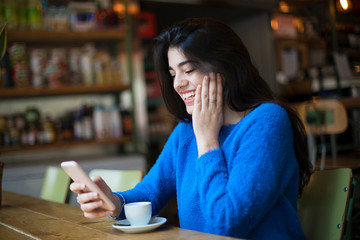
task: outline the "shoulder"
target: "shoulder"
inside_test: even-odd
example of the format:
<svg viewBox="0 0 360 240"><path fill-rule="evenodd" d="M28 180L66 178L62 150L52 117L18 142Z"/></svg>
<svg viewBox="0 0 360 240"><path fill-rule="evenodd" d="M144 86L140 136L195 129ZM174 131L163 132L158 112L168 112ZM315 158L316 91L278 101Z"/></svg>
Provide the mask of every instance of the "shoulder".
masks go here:
<svg viewBox="0 0 360 240"><path fill-rule="evenodd" d="M259 113L274 114L283 114L287 115L286 111L283 107L276 103L263 103L254 109L253 111Z"/></svg>
<svg viewBox="0 0 360 240"><path fill-rule="evenodd" d="M264 128L276 130L285 129L291 129L291 124L289 116L285 108L284 108L278 104L274 103L263 103L254 109L250 112L248 114L244 119L247 124L253 127L258 127L264 130Z"/></svg>
<svg viewBox="0 0 360 240"><path fill-rule="evenodd" d="M256 118L263 121L267 121L271 120L273 121L278 120L282 120L289 121L288 114L285 108L284 108L278 104L274 103L263 103L251 111L248 115L252 117L252 118Z"/></svg>
<svg viewBox="0 0 360 240"><path fill-rule="evenodd" d="M179 122L175 127L170 136L172 138L186 138L192 135L193 131L192 125L191 121L190 123L184 122Z"/></svg>

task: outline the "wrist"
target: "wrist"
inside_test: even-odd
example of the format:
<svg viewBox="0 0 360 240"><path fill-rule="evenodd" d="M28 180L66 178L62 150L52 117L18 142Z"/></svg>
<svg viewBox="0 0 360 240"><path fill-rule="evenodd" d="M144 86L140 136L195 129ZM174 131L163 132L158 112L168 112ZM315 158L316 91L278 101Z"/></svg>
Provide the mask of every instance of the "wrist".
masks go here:
<svg viewBox="0 0 360 240"><path fill-rule="evenodd" d="M116 218L121 214L124 203L125 204L124 200L122 200L119 198L121 197L114 193L112 193L111 198L111 199L114 203L114 204L116 207L114 211L112 212L114 213L109 216L115 218Z"/></svg>
<svg viewBox="0 0 360 240"><path fill-rule="evenodd" d="M204 142L200 144L198 144L198 157L199 157L206 153L207 152L211 151L212 150L217 149L219 148L219 144L217 140L216 142L208 143L210 142Z"/></svg>

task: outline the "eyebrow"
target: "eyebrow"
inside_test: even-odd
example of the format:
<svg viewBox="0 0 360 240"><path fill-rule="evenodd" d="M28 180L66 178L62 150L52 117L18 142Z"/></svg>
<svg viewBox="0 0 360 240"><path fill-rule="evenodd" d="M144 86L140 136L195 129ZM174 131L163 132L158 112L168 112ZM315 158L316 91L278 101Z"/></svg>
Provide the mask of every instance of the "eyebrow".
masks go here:
<svg viewBox="0 0 360 240"><path fill-rule="evenodd" d="M189 63L192 64L190 63L195 63L195 61L191 60L184 60L186 61L181 62L176 66L180 67L183 66ZM173 70L174 69L170 66L169 65L169 70Z"/></svg>

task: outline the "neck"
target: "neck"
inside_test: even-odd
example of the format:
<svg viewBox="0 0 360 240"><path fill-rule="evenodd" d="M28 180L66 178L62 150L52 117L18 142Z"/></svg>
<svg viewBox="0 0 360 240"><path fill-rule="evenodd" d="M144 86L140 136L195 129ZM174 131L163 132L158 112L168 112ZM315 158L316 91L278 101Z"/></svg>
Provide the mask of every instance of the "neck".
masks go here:
<svg viewBox="0 0 360 240"><path fill-rule="evenodd" d="M228 106L224 106L224 118L223 125L232 125L237 123L245 116L247 111L239 112L238 112L231 110Z"/></svg>

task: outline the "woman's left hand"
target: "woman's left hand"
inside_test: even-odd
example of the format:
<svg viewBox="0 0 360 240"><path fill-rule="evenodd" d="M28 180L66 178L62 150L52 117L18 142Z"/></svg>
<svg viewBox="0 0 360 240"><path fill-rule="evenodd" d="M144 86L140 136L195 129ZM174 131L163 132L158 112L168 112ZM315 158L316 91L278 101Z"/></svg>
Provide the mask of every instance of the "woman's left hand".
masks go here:
<svg viewBox="0 0 360 240"><path fill-rule="evenodd" d="M196 90L194 108L192 118L192 122L197 143L199 157L210 150L214 149L219 148L219 142L218 138L220 129L223 123L223 97L222 80L220 74L210 73L209 76L205 76L201 86L199 85Z"/></svg>
<svg viewBox="0 0 360 240"><path fill-rule="evenodd" d="M70 190L75 193L78 194L77 201L80 205L80 207L83 212L85 217L92 219L96 219L110 215L116 217L121 213L122 209L122 204L120 200L116 195L112 193L111 189L109 187L101 177L95 177L94 182L107 196L114 204L116 208L113 212L103 208L104 202L100 197L99 193L95 192L89 192L85 191L86 187L85 184L78 182L73 182L70 186Z"/></svg>

